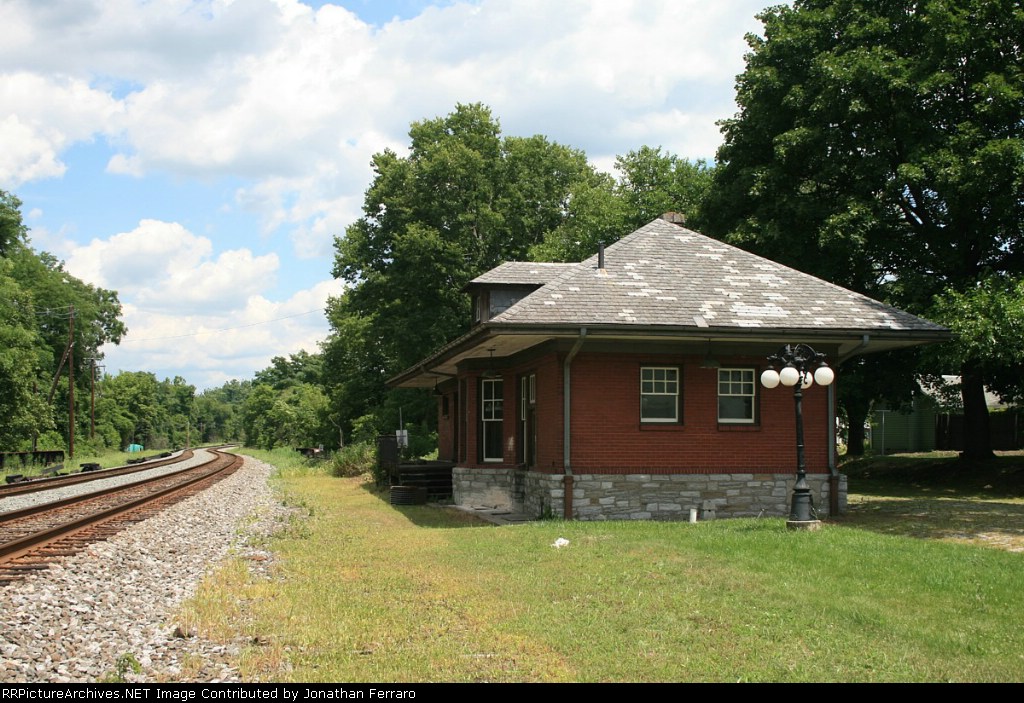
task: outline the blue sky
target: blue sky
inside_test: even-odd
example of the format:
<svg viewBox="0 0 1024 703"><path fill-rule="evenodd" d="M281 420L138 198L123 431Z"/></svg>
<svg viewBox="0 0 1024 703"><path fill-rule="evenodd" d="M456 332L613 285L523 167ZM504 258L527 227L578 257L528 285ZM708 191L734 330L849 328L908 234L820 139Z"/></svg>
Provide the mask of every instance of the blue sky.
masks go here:
<svg viewBox="0 0 1024 703"><path fill-rule="evenodd" d="M266 367L273 356L313 350L329 331L321 309L342 287L330 277L334 238L359 216L372 154L387 148L404 151L409 122L446 114L459 102L482 102L491 107L506 134L539 135L584 150L597 167L610 172L615 156L649 144L688 158L711 158L721 139L715 121L734 114L734 78L743 69L744 33L761 31L754 15L770 3L759 0L608 0L344 1L252 0L5 0L0 6L0 188L18 195L34 247L57 254L76 277L118 291L129 332L122 345L105 349L107 372L143 370L208 388Z"/></svg>

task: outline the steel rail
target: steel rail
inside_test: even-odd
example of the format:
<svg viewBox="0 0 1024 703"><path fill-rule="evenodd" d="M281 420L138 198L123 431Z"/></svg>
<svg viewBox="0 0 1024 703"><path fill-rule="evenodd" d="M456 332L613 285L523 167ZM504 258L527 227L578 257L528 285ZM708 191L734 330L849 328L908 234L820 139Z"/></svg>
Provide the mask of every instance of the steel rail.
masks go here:
<svg viewBox="0 0 1024 703"><path fill-rule="evenodd" d="M0 544L0 568L8 574L0 573L0 583L12 580L10 573L45 568L37 563L21 565L15 564L15 560L29 555L91 529L113 524L116 519L131 519L130 512L140 514L136 521L144 519L149 514L141 515L146 508L162 501L168 503L175 494L183 494L182 499L204 487L202 482L211 482L231 473L243 464L242 457L222 452L215 452L216 456L210 461L187 470L200 473L196 476L114 506L105 507L98 511L77 517L67 523L51 526ZM130 484L135 489L144 488L146 484L178 476L183 472L176 473ZM90 494L90 498L96 499L109 496L107 491L102 494ZM72 552L64 551L43 557L65 555ZM45 507L53 508L52 502ZM105 534L96 539L105 538Z"/></svg>
<svg viewBox="0 0 1024 703"><path fill-rule="evenodd" d="M54 476L31 478L25 481L0 486L0 498L27 493L38 492L55 488L111 477L129 474L188 460L193 456L192 450L185 450L179 456L169 458L149 460L142 463L88 472Z"/></svg>

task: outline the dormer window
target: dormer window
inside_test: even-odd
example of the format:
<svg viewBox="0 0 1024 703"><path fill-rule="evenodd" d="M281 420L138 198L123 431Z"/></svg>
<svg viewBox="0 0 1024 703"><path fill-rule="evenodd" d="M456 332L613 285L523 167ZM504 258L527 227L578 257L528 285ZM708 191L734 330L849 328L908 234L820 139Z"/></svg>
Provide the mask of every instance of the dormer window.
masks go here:
<svg viewBox="0 0 1024 703"><path fill-rule="evenodd" d="M492 287L483 287L477 290L473 298L473 321L475 325L487 321L507 310L536 289L536 287L512 286L496 286Z"/></svg>
<svg viewBox="0 0 1024 703"><path fill-rule="evenodd" d="M508 262L470 281L464 290L473 293L473 325L481 324L490 320L504 312L550 281L561 272L575 266L570 264L539 263L531 262Z"/></svg>

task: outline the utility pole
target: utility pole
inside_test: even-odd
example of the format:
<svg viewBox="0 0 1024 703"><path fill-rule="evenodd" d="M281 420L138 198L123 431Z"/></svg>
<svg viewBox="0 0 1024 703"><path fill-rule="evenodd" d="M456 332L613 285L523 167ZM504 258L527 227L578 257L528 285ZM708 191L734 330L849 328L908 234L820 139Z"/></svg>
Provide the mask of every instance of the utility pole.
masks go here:
<svg viewBox="0 0 1024 703"><path fill-rule="evenodd" d="M70 353L68 357L69 379L69 459L73 459L74 455L74 426L75 422L74 405L74 379L73 348L74 322L75 314L73 305L69 305L69 335L68 348Z"/></svg>
<svg viewBox="0 0 1024 703"><path fill-rule="evenodd" d="M95 363L99 360L97 357L90 357L85 360L91 363L90 388L90 440L94 440L95 426L95 377L97 369L104 367Z"/></svg>

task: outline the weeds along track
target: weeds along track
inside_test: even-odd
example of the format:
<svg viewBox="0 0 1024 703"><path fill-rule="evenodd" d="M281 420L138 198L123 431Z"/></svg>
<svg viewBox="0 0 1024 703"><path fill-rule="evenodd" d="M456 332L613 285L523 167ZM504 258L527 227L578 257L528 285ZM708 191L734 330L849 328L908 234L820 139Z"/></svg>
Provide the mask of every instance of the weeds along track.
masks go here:
<svg viewBox="0 0 1024 703"><path fill-rule="evenodd" d="M207 450L213 455L210 460L179 471L141 479L136 481L0 514L0 586L15 580L30 572L46 569L53 560L80 552L90 544L105 539L131 524L143 520L168 506L203 490L242 467L243 457L216 450Z"/></svg>

